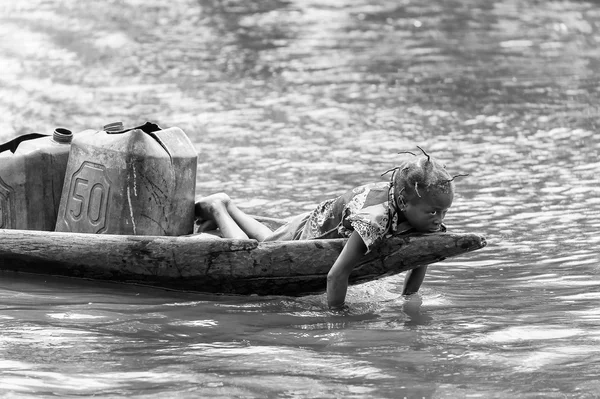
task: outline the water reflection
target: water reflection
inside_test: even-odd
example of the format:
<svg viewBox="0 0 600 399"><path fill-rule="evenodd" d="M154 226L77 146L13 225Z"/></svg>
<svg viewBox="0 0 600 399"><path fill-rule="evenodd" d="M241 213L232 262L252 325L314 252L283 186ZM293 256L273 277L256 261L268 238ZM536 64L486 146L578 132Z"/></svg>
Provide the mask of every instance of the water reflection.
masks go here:
<svg viewBox="0 0 600 399"><path fill-rule="evenodd" d="M454 232L478 231L488 237L487 249L431 267L420 295L406 300L398 294L402 275L350 289L348 315L330 314L320 296L301 298L216 297L2 274L0 317L3 378L0 391L26 395L147 395L276 397L512 397L593 396L598 390L598 285L600 206L597 184L599 140L597 134L599 10L595 1L524 2L520 0L474 1L248 1L234 0L114 1L91 4L68 0L57 2L30 0L0 5L0 140L31 131L51 132L58 125L78 131L119 119L132 125L147 119L186 130L199 152L198 194L226 190L249 212L283 217L293 215L354 185L380 179L379 175L402 159L397 153L420 145L442 160L451 172L471 174L457 182L457 196L446 222Z"/></svg>

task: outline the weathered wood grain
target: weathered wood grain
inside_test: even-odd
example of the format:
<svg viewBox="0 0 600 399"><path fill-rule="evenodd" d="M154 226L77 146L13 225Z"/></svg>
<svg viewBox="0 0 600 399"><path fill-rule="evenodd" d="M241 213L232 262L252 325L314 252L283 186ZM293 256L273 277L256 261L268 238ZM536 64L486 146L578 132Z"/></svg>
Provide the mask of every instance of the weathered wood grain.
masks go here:
<svg viewBox="0 0 600 399"><path fill-rule="evenodd" d="M179 237L100 235L14 230L0 230L0 269L45 274L139 283L169 288L228 294L299 295L324 291L327 273L344 245L345 239L258 243L254 240L207 239L205 234ZM352 284L375 279L409 270L413 268L482 248L486 240L478 234L437 233L422 235L395 236L363 258L350 277Z"/></svg>

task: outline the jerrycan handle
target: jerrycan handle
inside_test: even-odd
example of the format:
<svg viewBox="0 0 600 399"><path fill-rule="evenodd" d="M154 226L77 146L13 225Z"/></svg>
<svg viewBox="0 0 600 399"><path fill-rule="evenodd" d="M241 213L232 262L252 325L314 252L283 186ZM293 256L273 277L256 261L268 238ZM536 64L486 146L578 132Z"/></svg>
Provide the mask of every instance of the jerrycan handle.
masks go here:
<svg viewBox="0 0 600 399"><path fill-rule="evenodd" d="M138 129L149 135L151 137L164 149L171 159L172 163L172 155L169 149L161 139L154 133L163 129L155 123L147 122L142 125L133 128L125 129L122 122L113 122L103 126L104 131L108 134L120 134L128 132L134 130Z"/></svg>
<svg viewBox="0 0 600 399"><path fill-rule="evenodd" d="M143 130L142 131L153 136L155 135L150 134L163 129L155 123L147 122L144 124L133 128L125 129L122 122L113 122L103 126L104 131L108 134L120 134L137 129Z"/></svg>
<svg viewBox="0 0 600 399"><path fill-rule="evenodd" d="M17 137L10 141L0 145L0 153L9 150L13 153L15 153L18 147L22 142L39 138L49 136L48 134L36 133L29 133ZM56 128L53 135L55 141L63 143L70 143L72 138L72 133L70 130L63 128Z"/></svg>
<svg viewBox="0 0 600 399"><path fill-rule="evenodd" d="M19 144L25 141L39 138L43 137L48 136L47 134L35 133L30 133L19 136L12 140L8 142L4 143L0 145L0 153L9 150L14 154Z"/></svg>

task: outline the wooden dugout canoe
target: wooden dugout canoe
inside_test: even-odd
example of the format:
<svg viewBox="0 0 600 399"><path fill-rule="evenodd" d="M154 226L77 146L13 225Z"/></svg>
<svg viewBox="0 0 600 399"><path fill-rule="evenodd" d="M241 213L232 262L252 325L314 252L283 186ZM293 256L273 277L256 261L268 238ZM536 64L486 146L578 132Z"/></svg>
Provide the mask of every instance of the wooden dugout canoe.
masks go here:
<svg viewBox="0 0 600 399"><path fill-rule="evenodd" d="M160 236L145 236L101 235L0 229L0 270L6 270L142 284L166 288L210 293L274 295L300 295L323 292L326 287L326 276L345 243L345 239L268 242L259 242L252 240L206 238L206 234L174 237ZM486 245L485 238L477 234L435 233L392 237L363 258L350 276L350 285L399 273L482 248ZM264 218L263 222L279 223L276 219Z"/></svg>

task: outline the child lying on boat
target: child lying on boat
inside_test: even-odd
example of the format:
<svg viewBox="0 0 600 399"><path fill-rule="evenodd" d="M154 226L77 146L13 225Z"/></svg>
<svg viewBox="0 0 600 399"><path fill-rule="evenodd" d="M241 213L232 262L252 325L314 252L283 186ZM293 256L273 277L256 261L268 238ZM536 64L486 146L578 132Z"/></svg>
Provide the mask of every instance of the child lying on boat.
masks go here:
<svg viewBox="0 0 600 399"><path fill-rule="evenodd" d="M339 238L347 237L348 241L327 275L327 297L329 308L343 308L348 285L348 279L359 258L370 251L373 246L393 235L411 232L431 232L446 231L442 222L453 201L454 191L454 179L460 175L452 177L439 162L433 159L419 147L424 156L415 158L387 171L392 173L390 181L367 184L355 188L336 198L322 202L313 211L299 215L275 231L243 212L235 205L227 194L220 193L196 199L195 212L197 217L215 223L223 238L251 238L260 241L274 241ZM402 294L409 295L418 291L424 279L427 266L422 266L408 272L404 284Z"/></svg>

